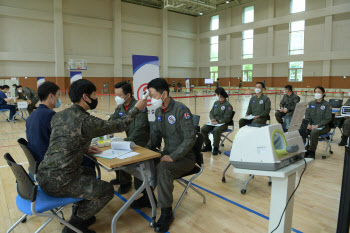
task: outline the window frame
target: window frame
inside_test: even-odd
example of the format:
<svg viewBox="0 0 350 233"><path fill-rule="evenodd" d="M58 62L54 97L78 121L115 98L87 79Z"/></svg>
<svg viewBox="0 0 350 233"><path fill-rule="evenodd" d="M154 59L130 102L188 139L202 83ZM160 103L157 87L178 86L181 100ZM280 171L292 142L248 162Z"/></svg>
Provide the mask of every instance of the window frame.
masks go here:
<svg viewBox="0 0 350 233"><path fill-rule="evenodd" d="M215 83L216 82L217 82L218 77L219 67L217 66L210 66L209 69L209 74L211 80L212 78ZM212 67L213 68L216 67L217 69L217 71L212 71ZM212 75L213 73L214 75L214 80L212 76Z"/></svg>
<svg viewBox="0 0 350 233"><path fill-rule="evenodd" d="M304 1L304 10L295 12L292 12L293 8L293 4L294 0L290 0L290 14L300 13L301 12L305 12L306 10L306 0L302 0Z"/></svg>
<svg viewBox="0 0 350 233"><path fill-rule="evenodd" d="M218 30L220 27L220 20L219 15L215 15L211 17L210 22L210 31ZM218 23L217 24L217 28L213 29L212 30L214 20L216 20L217 18Z"/></svg>
<svg viewBox="0 0 350 233"><path fill-rule="evenodd" d="M242 48L241 59L250 59L254 57L254 29L250 29L248 30L242 31ZM245 47L244 45L246 40L251 40L252 46L252 54L246 54L244 53ZM250 38L245 38L244 36L245 32L247 32L248 31L252 31L252 37Z"/></svg>
<svg viewBox="0 0 350 233"><path fill-rule="evenodd" d="M219 36L212 36L214 37L210 37L209 41L210 39L209 46L210 46L209 51L209 61L212 62L217 62L219 59ZM217 57L212 57L212 50L214 46L216 47L217 51ZM212 38L214 38L217 37L217 43L212 43Z"/></svg>
<svg viewBox="0 0 350 233"><path fill-rule="evenodd" d="M302 63L302 67L291 68L291 63L292 63L294 62L289 62L288 73L288 82L303 82L303 70L304 62L302 61L293 61L296 62L300 62ZM299 70L301 73L301 79L299 80L297 80L298 72ZM294 69L294 80L291 80L291 71L293 71Z"/></svg>
<svg viewBox="0 0 350 233"><path fill-rule="evenodd" d="M246 64L242 65L242 82L253 82L253 68L253 64ZM244 66L246 66L247 65L251 65L252 67L251 69L246 69L245 71ZM247 80L244 80L244 75L245 77L244 73L248 73L246 74ZM251 80L249 80L249 72L251 75Z"/></svg>
<svg viewBox="0 0 350 233"><path fill-rule="evenodd" d="M298 20L299 21L294 21L289 23L289 40L288 51L288 55L302 55L304 54L305 46L305 20ZM302 32L303 34L303 40L302 49L291 50L292 41L292 37L293 33L299 33ZM304 25L304 29L302 30L292 31L292 24L298 22L300 22L303 21ZM297 52L299 51L302 53L294 53L292 52Z"/></svg>
<svg viewBox="0 0 350 233"><path fill-rule="evenodd" d="M254 22L255 18L255 9L254 5L252 5L250 6L244 7L242 13L242 24L245 24ZM244 14L246 14L246 10L247 8L251 8L252 7L253 9L253 17L252 21L248 22L245 22L246 15Z"/></svg>

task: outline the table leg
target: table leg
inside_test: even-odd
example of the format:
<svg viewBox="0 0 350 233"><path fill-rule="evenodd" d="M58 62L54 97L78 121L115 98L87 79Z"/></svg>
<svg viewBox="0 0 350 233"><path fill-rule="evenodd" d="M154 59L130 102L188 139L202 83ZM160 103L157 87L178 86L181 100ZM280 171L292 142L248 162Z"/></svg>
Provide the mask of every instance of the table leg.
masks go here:
<svg viewBox="0 0 350 233"><path fill-rule="evenodd" d="M156 205L152 191L148 182L147 183L146 188L147 194L151 204L152 210L152 221L150 222L150 226L153 227L154 227L156 220ZM143 180L149 181L148 180L148 175L150 175L151 170L147 170L145 174L144 175L141 173ZM149 164L149 161L145 161L145 163L148 162ZM149 166L145 166L149 168L151 167Z"/></svg>
<svg viewBox="0 0 350 233"><path fill-rule="evenodd" d="M294 173L288 177L282 178L272 177L272 184L271 199L270 208L269 229L268 233L270 233L276 228L278 224L284 209L291 195L295 188L296 174ZM280 225L277 230L274 231L274 233L290 233L292 228L293 207L294 203L294 195L290 201L282 219Z"/></svg>

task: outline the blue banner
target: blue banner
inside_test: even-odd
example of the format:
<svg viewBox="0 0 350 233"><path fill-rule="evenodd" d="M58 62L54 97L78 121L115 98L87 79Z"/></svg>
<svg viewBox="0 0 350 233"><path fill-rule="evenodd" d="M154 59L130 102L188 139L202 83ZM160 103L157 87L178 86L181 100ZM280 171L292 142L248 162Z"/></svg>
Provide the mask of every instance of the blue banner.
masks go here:
<svg viewBox="0 0 350 233"><path fill-rule="evenodd" d="M80 80L78 79L82 79L82 72L80 71L70 71L70 78L71 84L75 81Z"/></svg>
<svg viewBox="0 0 350 233"><path fill-rule="evenodd" d="M37 77L37 87L38 87L43 83L45 82L45 77Z"/></svg>

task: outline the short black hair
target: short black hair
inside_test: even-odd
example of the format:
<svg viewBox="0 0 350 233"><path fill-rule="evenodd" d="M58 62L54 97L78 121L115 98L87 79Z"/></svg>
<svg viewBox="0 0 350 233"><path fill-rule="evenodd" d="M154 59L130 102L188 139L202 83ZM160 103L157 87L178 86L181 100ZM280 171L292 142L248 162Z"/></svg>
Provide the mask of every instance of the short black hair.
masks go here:
<svg viewBox="0 0 350 233"><path fill-rule="evenodd" d="M89 96L94 92L96 91L96 86L90 81L85 79L81 79L72 83L69 90L69 96L71 100L74 103L79 103L82 97L84 93L85 94Z"/></svg>
<svg viewBox="0 0 350 233"><path fill-rule="evenodd" d="M229 97L228 96L228 95L224 88L220 87L218 87L215 91L215 93L224 97L225 98Z"/></svg>
<svg viewBox="0 0 350 233"><path fill-rule="evenodd" d="M23 86L19 85L15 88L17 89L22 88L22 87Z"/></svg>
<svg viewBox="0 0 350 233"><path fill-rule="evenodd" d="M4 85L3 84L2 89L8 89L11 88L7 85Z"/></svg>
<svg viewBox="0 0 350 233"><path fill-rule="evenodd" d="M17 88L17 84L16 84L11 85Z"/></svg>
<svg viewBox="0 0 350 233"><path fill-rule="evenodd" d="M48 98L49 94L51 94L56 95L56 94L59 89L59 88L55 83L48 81L46 81L39 86L38 90L38 94L40 101L44 101Z"/></svg>
<svg viewBox="0 0 350 233"><path fill-rule="evenodd" d="M157 92L162 93L165 91L167 91L169 96L169 92L170 93L168 84L166 80L162 78L157 78L152 80L148 83L148 84L147 88L149 89L150 88L154 88Z"/></svg>
<svg viewBox="0 0 350 233"><path fill-rule="evenodd" d="M326 96L325 92L326 92L324 88L322 86L318 86L314 88L314 93L316 89L320 89L324 95L323 98Z"/></svg>
<svg viewBox="0 0 350 233"><path fill-rule="evenodd" d="M130 93L131 97L132 95L132 88L131 84L124 81L122 82L120 82L114 85L115 89L120 88L122 88L124 94L126 95Z"/></svg>
<svg viewBox="0 0 350 233"><path fill-rule="evenodd" d="M293 89L292 85L287 85L283 88L290 90L288 91L293 91Z"/></svg>
<svg viewBox="0 0 350 233"><path fill-rule="evenodd" d="M264 90L265 88L265 84L262 82L256 82L256 84L261 84L263 88Z"/></svg>
<svg viewBox="0 0 350 233"><path fill-rule="evenodd" d="M3 86L1 84L0 86L0 90L3 90Z"/></svg>

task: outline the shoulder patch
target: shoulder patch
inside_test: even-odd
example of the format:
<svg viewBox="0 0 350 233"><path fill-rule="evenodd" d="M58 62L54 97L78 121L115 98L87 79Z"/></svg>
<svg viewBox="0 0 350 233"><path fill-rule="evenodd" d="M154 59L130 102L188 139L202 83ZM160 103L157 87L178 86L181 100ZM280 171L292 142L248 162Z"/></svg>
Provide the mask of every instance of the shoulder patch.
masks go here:
<svg viewBox="0 0 350 233"><path fill-rule="evenodd" d="M190 119L191 116L190 113L186 112L185 114L184 112L184 119L188 119L186 120Z"/></svg>
<svg viewBox="0 0 350 233"><path fill-rule="evenodd" d="M233 109L230 107L228 107L228 110L231 111Z"/></svg>

